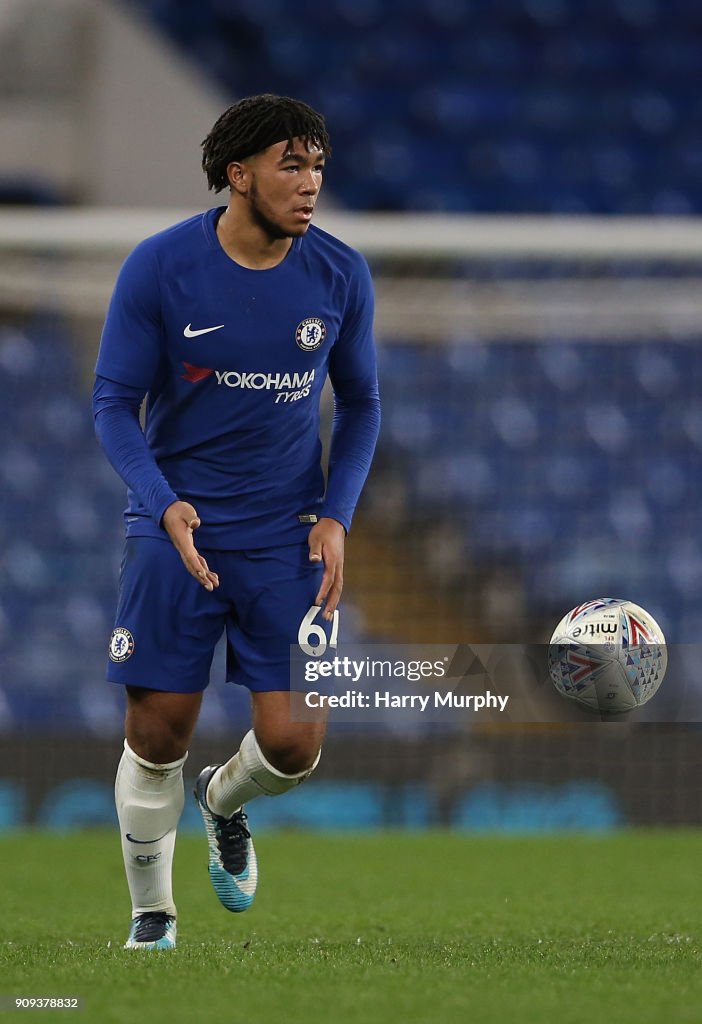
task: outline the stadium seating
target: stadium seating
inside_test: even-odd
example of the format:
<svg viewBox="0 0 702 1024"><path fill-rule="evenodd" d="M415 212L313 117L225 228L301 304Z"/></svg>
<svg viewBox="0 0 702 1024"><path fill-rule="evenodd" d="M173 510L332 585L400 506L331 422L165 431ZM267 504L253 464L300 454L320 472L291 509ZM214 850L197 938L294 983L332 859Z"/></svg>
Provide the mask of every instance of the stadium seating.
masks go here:
<svg viewBox="0 0 702 1024"><path fill-rule="evenodd" d="M378 458L404 477L401 492L415 519L429 521L437 515L444 526L460 526L464 563L494 571L501 565L517 571L529 606L554 624L568 608L601 593L635 599L658 617L669 641L691 642L696 634L690 625L702 612L702 552L693 510L702 496L702 410L699 402L700 368L694 345L633 342L627 345L515 342L482 348L472 345L446 349L388 344L381 348L381 386L386 411ZM370 490L384 488L383 478L371 477Z"/></svg>
<svg viewBox="0 0 702 1024"><path fill-rule="evenodd" d="M701 8L691 0L595 1L584 6L575 0L409 0L333 0L327 5L234 0L123 0L149 17L235 97L265 90L301 96L327 113L335 144L330 186L346 207L362 209L527 212L702 213L702 139L698 126ZM377 464L390 469L403 516L451 530L458 543L457 584L463 563L488 576L505 568L514 576L534 617L550 623L572 605L603 591L637 600L658 617L670 641L688 641L702 612L702 550L696 514L702 494L702 413L699 358L694 345L667 341L613 345L592 342L467 344L460 338L428 349L389 338L380 351L384 417ZM111 626L120 556L123 488L97 448L72 340L54 317L37 315L19 330L5 325L0 333L0 393L8 442L0 450L2 572L0 576L0 721L44 728L63 723L111 733L119 728L122 694L94 684L103 677L105 640ZM247 715L245 696L232 687L208 694L202 716L214 732ZM369 483L369 507L390 478L376 471Z"/></svg>
<svg viewBox="0 0 702 1024"><path fill-rule="evenodd" d="M213 77L234 97L265 91L299 96L326 112L336 148L329 176L330 186L345 206L358 209L534 212L683 213L702 211L702 141L698 116L702 10L693 0L670 4L660 0L593 0L585 5L575 0L409 0L334 0L322 6L310 0L289 6L275 0L123 0L150 17L207 74Z"/></svg>
<svg viewBox="0 0 702 1024"><path fill-rule="evenodd" d="M439 516L439 526L456 531L463 552L456 566L477 566L487 577L505 567L516 574L530 610L553 624L570 606L603 592L636 600L657 616L670 641L690 642L702 609L702 554L697 513L702 497L702 416L700 368L692 346L675 343L512 343L418 347L396 342L380 347L380 371L385 413L377 464L393 466L404 517L415 524ZM103 686L105 642L111 628L121 550L123 489L95 442L85 387L73 356L72 342L56 319L38 316L21 331L7 326L0 333L0 393L8 440L0 453L0 481L4 496L0 536L4 554L0 585L0 725L19 721L38 729L74 725L98 734L120 729L121 688ZM246 696L238 687L219 687L206 697L203 725L214 734L248 715ZM380 470L370 476L369 504L388 484Z"/></svg>

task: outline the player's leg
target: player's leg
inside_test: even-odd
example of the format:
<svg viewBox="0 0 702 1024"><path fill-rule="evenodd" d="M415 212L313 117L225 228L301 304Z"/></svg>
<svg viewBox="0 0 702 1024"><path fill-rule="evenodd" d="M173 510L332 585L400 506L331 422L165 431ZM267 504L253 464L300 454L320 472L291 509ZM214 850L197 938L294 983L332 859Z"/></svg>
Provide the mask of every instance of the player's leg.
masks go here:
<svg viewBox="0 0 702 1024"><path fill-rule="evenodd" d="M315 721L295 721L291 710L291 695L289 691L252 692L253 727L245 736L238 752L218 770L208 787L207 800L212 810L221 816L229 817L244 804L260 795L273 796L284 793L305 781L318 764L326 726L326 713L319 710Z"/></svg>
<svg viewBox="0 0 702 1024"><path fill-rule="evenodd" d="M202 699L201 693L171 693L128 687L124 751L118 768L115 786L115 798L120 828L124 864L132 903L132 927L127 943L127 948L174 948L176 909L172 889L172 866L177 826L184 804L183 768Z"/></svg>
<svg viewBox="0 0 702 1024"><path fill-rule="evenodd" d="M236 754L223 765L207 766L199 775L194 793L204 820L209 846L209 873L214 888L222 904L230 911L241 912L251 907L259 878L257 860L243 805L260 796L279 796L303 783L317 766L325 725L321 718L316 722L293 722L290 712L291 696L288 690L252 693L254 726L244 737Z"/></svg>
<svg viewBox="0 0 702 1024"><path fill-rule="evenodd" d="M199 775L195 793L207 830L210 856L209 867L212 883L223 905L234 912L247 909L253 901L257 877L257 864L243 805L260 796L279 796L305 781L318 763L325 726L324 712L319 712L315 721L296 721L291 709L290 678L290 646L296 643L300 627L318 591L322 568L309 561L307 544L239 555L238 617L228 627L230 680L247 685L252 693L253 727L244 737L238 751L223 765L208 766ZM321 623L323 629L330 634L332 626Z"/></svg>
<svg viewBox="0 0 702 1024"><path fill-rule="evenodd" d="M195 726L217 636L221 633L224 615L216 600L183 571L178 554L169 542L140 537L126 543L116 627L111 640L108 679L125 685L127 692L124 751L118 768L115 791L125 869L132 903L132 924L126 948L165 949L174 948L176 911L171 879L176 830L184 799L182 772L190 740ZM114 642L126 636L128 643Z"/></svg>

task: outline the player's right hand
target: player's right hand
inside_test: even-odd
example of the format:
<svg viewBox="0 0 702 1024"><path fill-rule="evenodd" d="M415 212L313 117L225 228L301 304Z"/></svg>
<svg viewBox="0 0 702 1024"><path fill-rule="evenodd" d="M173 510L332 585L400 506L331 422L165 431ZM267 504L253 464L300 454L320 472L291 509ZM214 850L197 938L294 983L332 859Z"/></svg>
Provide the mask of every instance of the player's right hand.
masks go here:
<svg viewBox="0 0 702 1024"><path fill-rule="evenodd" d="M187 502L179 500L168 506L162 518L162 524L180 555L186 569L205 589L211 592L220 585L217 573L210 570L205 559L198 552L194 543L193 536L194 530L200 526L200 520L194 507Z"/></svg>

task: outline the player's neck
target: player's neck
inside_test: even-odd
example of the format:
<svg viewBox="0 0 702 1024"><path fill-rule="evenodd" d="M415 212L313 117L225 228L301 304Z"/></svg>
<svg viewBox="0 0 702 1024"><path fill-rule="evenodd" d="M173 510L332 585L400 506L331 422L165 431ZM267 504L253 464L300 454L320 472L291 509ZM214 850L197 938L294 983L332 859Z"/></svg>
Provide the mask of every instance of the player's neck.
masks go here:
<svg viewBox="0 0 702 1024"><path fill-rule="evenodd" d="M287 255L292 244L292 237L272 238L265 229L250 218L234 212L230 206L222 214L217 222L216 233L221 246L230 258L243 267L250 269L269 269L281 263Z"/></svg>

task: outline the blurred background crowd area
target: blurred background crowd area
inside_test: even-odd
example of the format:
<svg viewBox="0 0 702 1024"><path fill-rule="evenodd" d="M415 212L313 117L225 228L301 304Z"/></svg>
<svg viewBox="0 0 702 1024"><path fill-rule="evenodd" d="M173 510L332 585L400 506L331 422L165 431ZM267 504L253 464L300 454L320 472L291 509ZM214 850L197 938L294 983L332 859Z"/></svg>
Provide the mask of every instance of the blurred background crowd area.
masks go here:
<svg viewBox="0 0 702 1024"><path fill-rule="evenodd" d="M700 213L702 154L700 79L702 75L702 9L691 0L332 0L328 3L227 0L4 0L0 17L1 83L5 105L10 97L50 102L55 136L63 121L60 161L82 163L89 148L107 143L85 137L85 111L95 99L84 86L104 76L105 32L127 32L124 15L131 13L153 41L167 40L183 60L178 82L169 82L176 99L187 76L228 99L269 90L302 97L327 115L335 142L332 189L344 207L358 210L675 214ZM122 91L150 70L139 67L138 50L121 58ZM105 130L121 125L120 96L112 92L105 113ZM63 170L63 186L86 198L94 186ZM40 187L57 180L57 170L37 165L33 170ZM77 117L78 144L69 147L65 128ZM149 136L151 161L159 162L159 135ZM26 190L29 167L22 167L16 187ZM182 145L178 162L187 164L192 150ZM148 121L152 90L140 115ZM160 167L161 173L181 173L178 167Z"/></svg>
<svg viewBox="0 0 702 1024"><path fill-rule="evenodd" d="M133 0L135 6L155 21L191 60L198 61L234 94L275 89L304 96L325 112L334 126L339 172L338 193L345 206L358 209L600 213L688 213L699 211L702 140L699 133L702 11L692 0L424 0L335 0L320 7L317 3L177 2Z"/></svg>
<svg viewBox="0 0 702 1024"><path fill-rule="evenodd" d="M199 144L218 114L238 97L266 90L300 97L325 113L334 145L319 222L369 225L367 254L377 283L379 360L384 419L377 457L350 539L344 634L350 640L543 643L567 608L600 595L627 597L654 613L672 643L693 644L702 612L702 543L699 526L702 469L701 248L675 245L675 231L702 211L702 9L690 0L412 0L332 0L327 4L231 0L5 0L0 7L0 108L7 143L0 152L0 264L0 401L2 408L0 559L0 727L7 732L64 730L114 737L121 731L122 694L102 684L121 553L123 487L95 445L88 394L101 321L119 260L130 247L118 233L104 247L53 228L44 245L40 233L62 211L118 206L146 234L152 207L187 214L213 204L199 167ZM487 223L485 248L445 244L450 231L474 238L475 215L573 215L573 236L539 254L548 221L504 221L528 236L519 251L491 244ZM578 232L590 215L616 226L623 215L648 217L648 244L582 247ZM220 685L207 694L202 723L208 734L226 734L247 719L246 695ZM401 215L408 246L379 243L389 214ZM39 230L30 246L22 238L18 206Z"/></svg>

